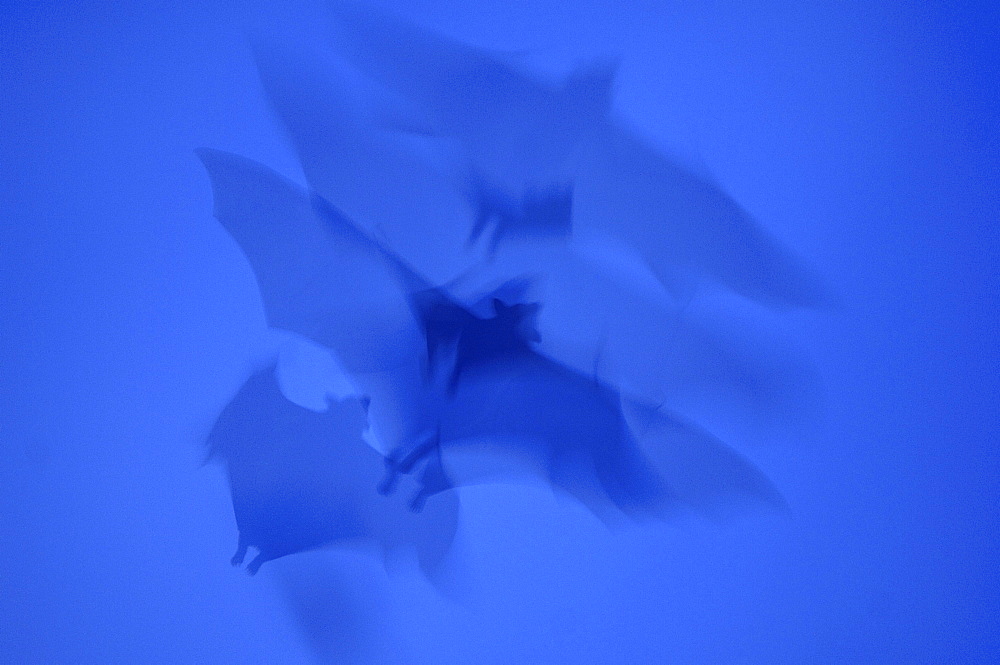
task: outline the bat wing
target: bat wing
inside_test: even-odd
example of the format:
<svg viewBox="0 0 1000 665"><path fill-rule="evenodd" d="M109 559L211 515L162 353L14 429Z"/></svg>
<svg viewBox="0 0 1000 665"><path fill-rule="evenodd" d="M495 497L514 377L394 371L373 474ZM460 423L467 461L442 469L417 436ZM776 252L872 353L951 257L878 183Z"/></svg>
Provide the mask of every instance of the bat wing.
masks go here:
<svg viewBox="0 0 1000 665"><path fill-rule="evenodd" d="M447 468L451 448L475 447L518 462L523 461L555 486L567 491L600 515L604 511L602 505L612 504L629 515L657 513L668 500L668 491L632 438L620 409L617 394L608 387L539 354L528 352L481 364L463 374L452 399L441 416L441 444ZM456 482L478 482L478 474L490 478L490 467L474 469L466 480L456 475Z"/></svg>
<svg viewBox="0 0 1000 665"><path fill-rule="evenodd" d="M461 179L443 141L387 129L375 120L404 103L394 98L387 101L371 83L345 68L341 63L289 48L257 49L257 68L269 100L292 141L310 187L362 227L376 232L387 243L436 283L444 281L469 264L465 241L473 211L460 189Z"/></svg>
<svg viewBox="0 0 1000 665"><path fill-rule="evenodd" d="M479 175L496 184L522 189L525 181L546 184L557 177L583 134L609 110L615 69L603 62L580 70L563 80L550 82L529 73L500 53L470 46L381 13L341 4L334 10L335 41L339 51L349 62L425 109L441 133L458 138Z"/></svg>
<svg viewBox="0 0 1000 665"><path fill-rule="evenodd" d="M335 553L327 552L314 552L275 562L271 575L276 579L290 616L294 620L318 663L350 663L383 662L390 660L387 647L397 639L392 621L388 617L388 590L364 567Z"/></svg>
<svg viewBox="0 0 1000 665"><path fill-rule="evenodd" d="M609 231L637 247L665 285L677 282L688 271L707 274L740 294L774 306L812 306L825 302L824 286L806 266L770 235L716 183L699 175L640 138L622 122L609 117L614 69L600 65L579 73L558 84L548 84L484 50L474 48L373 12L342 8L337 14L341 50L349 61L436 116L442 133L456 137L479 175L501 191L522 193L534 187L573 181L573 227ZM531 219L517 218L517 224L531 223Z"/></svg>
<svg viewBox="0 0 1000 665"><path fill-rule="evenodd" d="M400 280L399 270L360 232L345 220L333 225L319 216L305 191L257 162L219 150L201 149L197 151L209 174L213 188L215 216L240 246L251 265L257 279L269 325L293 331L332 348L350 371L380 371L419 359L424 342L406 296L406 287Z"/></svg>
<svg viewBox="0 0 1000 665"><path fill-rule="evenodd" d="M582 231L597 231L626 239L642 256L665 285L678 280L678 271L705 274L746 297L775 306L815 306L823 303L826 297L820 280L811 270L754 220L750 214L712 180L698 175L650 145L620 123L607 123L602 131L594 133L584 149L574 189L574 224Z"/></svg>
<svg viewBox="0 0 1000 665"><path fill-rule="evenodd" d="M677 499L701 511L716 512L725 507L750 502L761 504L781 509L786 506L784 499L768 478L748 459L703 429L662 408L654 408L626 398L622 406L636 432L636 436Z"/></svg>

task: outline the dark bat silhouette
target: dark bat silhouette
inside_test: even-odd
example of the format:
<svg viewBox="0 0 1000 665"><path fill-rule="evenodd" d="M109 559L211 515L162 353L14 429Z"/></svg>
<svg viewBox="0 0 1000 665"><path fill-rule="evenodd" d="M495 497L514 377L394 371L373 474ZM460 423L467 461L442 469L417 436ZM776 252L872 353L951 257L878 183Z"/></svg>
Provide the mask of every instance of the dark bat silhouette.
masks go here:
<svg viewBox="0 0 1000 665"><path fill-rule="evenodd" d="M691 274L706 274L746 297L771 305L813 306L827 298L817 277L753 219L717 183L688 169L641 137L611 113L613 69L603 64L574 75L560 83L549 83L524 71L498 54L468 46L377 12L339 2L334 8L336 47L348 61L427 111L438 134L457 140L470 162L470 190L480 193L474 233L482 232L488 220L496 220L498 236L526 234L529 227L554 228L553 211L560 209L557 197L540 206L549 213L532 212L532 200L552 188L572 183L572 227L583 233L620 237L637 249L664 284L676 288Z"/></svg>
<svg viewBox="0 0 1000 665"><path fill-rule="evenodd" d="M619 403L619 395L610 387L535 352L530 345L539 339L533 320L538 310L538 303L506 303L496 296L505 291L514 297L525 285L509 282L467 307L454 299L442 288L435 288L385 248L378 248L410 288L408 297L428 340L428 357L435 358L438 346L450 345L454 353L446 360L448 396L433 415L436 427L391 451L387 459L388 473L380 488L387 494L393 489L399 471L407 472L424 462L419 490L410 504L414 510L421 511L428 497L455 486L440 458L452 443L470 439L505 442L542 465L543 478L567 491L597 513L604 499L628 514L656 514L666 504L667 492L631 436ZM332 228L352 223L323 198L314 196L314 208Z"/></svg>
<svg viewBox="0 0 1000 665"><path fill-rule="evenodd" d="M242 564L250 546L259 552L246 568L253 575L262 564L281 557L334 544L374 542L386 553L405 545L415 545L424 571L432 573L449 548L457 526L457 497L453 494L418 517L404 506L373 491L383 471L383 457L364 442L361 436L366 426L367 399L350 399L331 404L327 412L318 413L294 404L282 394L272 365L252 375L221 413L208 436L209 454L223 464L227 473L240 540L232 565Z"/></svg>

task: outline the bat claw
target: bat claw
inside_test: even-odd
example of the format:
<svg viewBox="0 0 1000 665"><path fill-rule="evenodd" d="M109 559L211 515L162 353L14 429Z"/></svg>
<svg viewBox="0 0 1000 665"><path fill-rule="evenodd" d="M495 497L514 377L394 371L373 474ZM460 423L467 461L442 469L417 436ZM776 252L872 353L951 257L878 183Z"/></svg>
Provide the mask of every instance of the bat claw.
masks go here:
<svg viewBox="0 0 1000 665"><path fill-rule="evenodd" d="M253 559L246 567L246 571L249 576L255 576L264 562L263 555L259 555Z"/></svg>
<svg viewBox="0 0 1000 665"><path fill-rule="evenodd" d="M237 549L230 561L230 562L233 567L237 567L243 564L248 550L248 546L241 536L238 545Z"/></svg>

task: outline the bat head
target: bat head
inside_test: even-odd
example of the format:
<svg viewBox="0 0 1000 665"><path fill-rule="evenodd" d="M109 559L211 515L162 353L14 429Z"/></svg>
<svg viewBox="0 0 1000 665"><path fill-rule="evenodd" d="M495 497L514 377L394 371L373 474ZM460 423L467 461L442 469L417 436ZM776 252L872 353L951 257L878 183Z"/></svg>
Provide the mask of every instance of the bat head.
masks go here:
<svg viewBox="0 0 1000 665"><path fill-rule="evenodd" d="M531 342L536 343L542 340L537 329L537 315L541 307L540 303L517 303L509 305L498 298L493 298L493 306L495 314L492 327L497 331L505 331L522 342Z"/></svg>

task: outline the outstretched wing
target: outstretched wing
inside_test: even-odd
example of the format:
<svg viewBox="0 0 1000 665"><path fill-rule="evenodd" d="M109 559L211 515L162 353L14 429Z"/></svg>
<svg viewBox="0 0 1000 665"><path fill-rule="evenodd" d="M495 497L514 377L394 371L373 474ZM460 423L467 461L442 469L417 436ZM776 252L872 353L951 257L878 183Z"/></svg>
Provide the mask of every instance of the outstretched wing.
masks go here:
<svg viewBox="0 0 1000 665"><path fill-rule="evenodd" d="M340 224L329 224L318 215L306 191L261 164L233 154L211 149L200 149L196 152L206 167L213 185L215 216L238 243L251 264L259 285L269 325L294 331L333 349L349 371L378 371L419 360L424 343L397 270L364 234L345 220Z"/></svg>
<svg viewBox="0 0 1000 665"><path fill-rule="evenodd" d="M362 227L373 232L433 280L441 283L469 265L465 242L473 212L460 187L460 178L443 142L386 128L378 120L406 103L397 95L388 99L371 82L345 68L343 64L291 47L258 48L256 57L259 74L270 103L291 138L309 186Z"/></svg>

